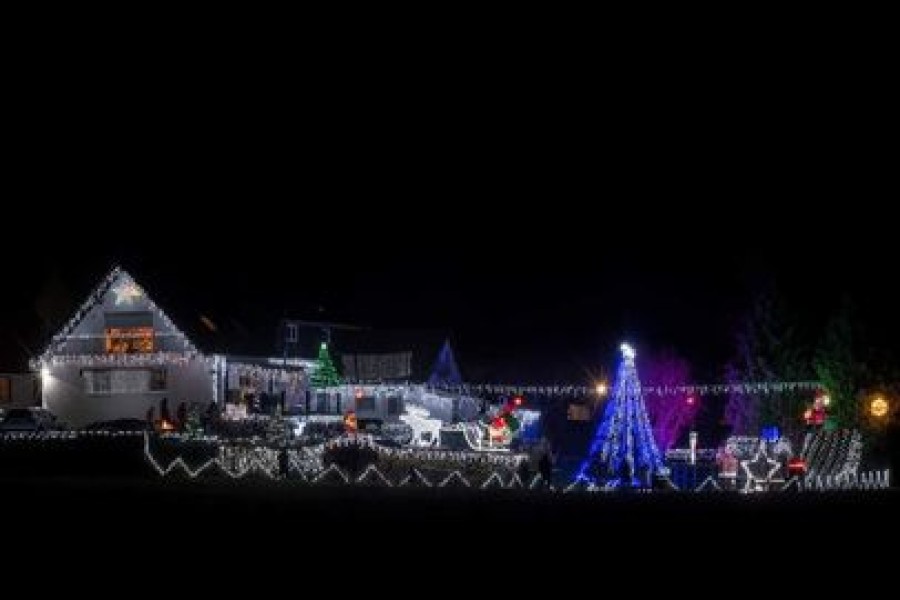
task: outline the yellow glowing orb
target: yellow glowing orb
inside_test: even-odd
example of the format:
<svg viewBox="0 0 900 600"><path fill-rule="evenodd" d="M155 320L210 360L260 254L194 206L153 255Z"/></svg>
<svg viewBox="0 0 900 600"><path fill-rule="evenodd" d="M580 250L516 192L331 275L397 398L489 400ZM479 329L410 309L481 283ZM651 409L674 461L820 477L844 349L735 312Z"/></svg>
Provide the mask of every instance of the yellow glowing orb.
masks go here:
<svg viewBox="0 0 900 600"><path fill-rule="evenodd" d="M596 391L598 395L603 396L608 392L608 387L606 383L605 382L601 382L596 385Z"/></svg>
<svg viewBox="0 0 900 600"><path fill-rule="evenodd" d="M888 412L889 406L887 401L881 396L877 396L871 401L870 406L870 411L873 416L878 417L884 417Z"/></svg>

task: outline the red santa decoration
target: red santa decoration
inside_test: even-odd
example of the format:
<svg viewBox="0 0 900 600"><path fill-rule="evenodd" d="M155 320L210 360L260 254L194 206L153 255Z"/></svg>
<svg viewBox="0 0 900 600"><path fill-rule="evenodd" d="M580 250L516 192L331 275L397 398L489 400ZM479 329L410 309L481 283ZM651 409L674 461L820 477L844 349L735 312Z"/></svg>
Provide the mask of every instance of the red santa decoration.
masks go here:
<svg viewBox="0 0 900 600"><path fill-rule="evenodd" d="M812 407L807 409L804 413L804 419L807 425L816 427L824 425L827 415L828 396L822 393L821 393L816 396Z"/></svg>

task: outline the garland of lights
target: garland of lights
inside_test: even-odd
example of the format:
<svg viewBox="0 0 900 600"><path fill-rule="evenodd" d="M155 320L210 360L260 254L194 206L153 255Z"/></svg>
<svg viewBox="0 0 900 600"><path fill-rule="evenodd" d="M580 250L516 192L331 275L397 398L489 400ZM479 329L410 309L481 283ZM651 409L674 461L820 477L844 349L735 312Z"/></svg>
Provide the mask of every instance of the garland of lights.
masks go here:
<svg viewBox="0 0 900 600"><path fill-rule="evenodd" d="M219 456L208 460L196 468L191 468L180 456L163 466L153 455L150 444L150 436L144 433L144 453L149 463L159 475L164 477L178 470L193 479L210 469L216 468L233 479L241 478L253 473L261 473L272 479L277 478L281 470L279 450L265 447L220 446ZM320 445L316 447L297 450L285 450L288 455L288 472L297 473L305 480L315 483L322 481L330 473L335 473L346 483L350 483L349 477L334 464L323 469L322 456L326 446ZM356 479L355 483L361 483L374 476L393 486L387 477L373 463ZM467 488L473 485L462 474L459 469L454 469L437 487L443 487L455 480L454 474ZM405 458L423 458L415 452L406 453L376 447L373 448L389 456ZM512 468L517 465L505 457L505 461L495 460L483 461L494 466ZM449 452L441 456L430 452L425 455L424 459L437 461L441 459L453 458ZM513 474L507 487L525 487L517 474ZM418 469L412 468L420 480L431 487L429 480ZM331 444L330 448L342 446ZM306 473L313 475L311 481ZM469 464L476 462L470 459ZM406 476L407 483L410 475Z"/></svg>
<svg viewBox="0 0 900 600"><path fill-rule="evenodd" d="M78 431L50 431L38 432L34 431L24 432L12 432L14 431L0 433L0 441L13 440L46 441L53 440L73 440L81 438L122 437L137 437L143 434L139 431L119 431L87 430L82 430Z"/></svg>
<svg viewBox="0 0 900 600"><path fill-rule="evenodd" d="M722 488L713 476L709 475L702 483L695 487L694 492L702 492L707 491L707 487L708 488L715 491L722 491Z"/></svg>
<svg viewBox="0 0 900 600"><path fill-rule="evenodd" d="M90 354L52 355L44 364L53 366L68 365L78 365L88 367L102 367L123 366L127 367L146 366L163 366L176 365L183 366L200 360L210 367L215 366L216 362L215 357L207 357L197 353L161 352L147 353L123 354L119 353L105 354Z"/></svg>
<svg viewBox="0 0 900 600"><path fill-rule="evenodd" d="M642 386L642 395L675 396L689 394L712 395L731 394L764 395L798 391L817 391L823 389L823 384L815 381L780 381L776 382L750 382L655 386ZM428 386L428 388L455 394L470 394L525 395L581 397L597 393L595 388L582 385L542 385L482 383L484 384L464 384L457 386Z"/></svg>
<svg viewBox="0 0 900 600"><path fill-rule="evenodd" d="M890 469L885 469L881 471L870 471L859 474L850 474L839 476L826 476L806 477L802 479L795 477L789 484L793 484L800 491L840 491L863 490L881 490L890 488Z"/></svg>
<svg viewBox="0 0 900 600"><path fill-rule="evenodd" d="M503 482L499 475L495 472L480 486L483 490L493 486L490 485L493 481L496 485L492 487L503 487Z"/></svg>
<svg viewBox="0 0 900 600"><path fill-rule="evenodd" d="M296 383L309 380L302 367L293 369L286 369L274 367L268 367L238 363L233 363L229 365L229 375L240 377L247 377L291 383Z"/></svg>
<svg viewBox="0 0 900 600"><path fill-rule="evenodd" d="M382 472L378 470L374 464L370 464L356 479L356 484L364 483L371 473L376 479L376 481L380 481L384 485L388 487L393 487L393 485Z"/></svg>
<svg viewBox="0 0 900 600"><path fill-rule="evenodd" d="M217 468L223 473L234 479L242 478L252 473L260 473L272 479L276 479L280 471L279 450L257 446L248 448L236 446L220 446L218 456L208 460L193 470L180 455L164 467L159 462L153 455L150 446L150 436L144 433L144 455L148 462L160 476L164 477L175 471L179 470L193 479L210 469ZM289 472L293 469L305 479L304 471L315 470L321 471L322 465L320 457L322 446L298 450L286 450L288 457Z"/></svg>
<svg viewBox="0 0 900 600"><path fill-rule="evenodd" d="M417 477L419 482L423 484L427 487L433 487L433 485L417 468L412 468L410 473L400 481L398 487L401 487L405 485L410 485L413 475Z"/></svg>
<svg viewBox="0 0 900 600"><path fill-rule="evenodd" d="M523 462L527 460L527 456L519 454L466 451L429 448L402 448L398 449L385 447L375 443L367 436L361 436L356 439L344 437L329 441L325 446L326 450L350 447L370 449L385 457L430 461L439 461L463 464L484 463L501 466L511 470L516 468Z"/></svg>
<svg viewBox="0 0 900 600"><path fill-rule="evenodd" d="M257 472L273 480L279 478L278 450L264 448L221 447L219 456L192 469L180 455L164 466L155 458L151 450L150 435L144 432L122 431L59 431L55 432L10 432L0 435L0 442L10 441L51 442L90 438L143 437L143 454L150 465L162 478L179 472L193 479L215 468L232 479L239 479ZM320 483L331 473L347 484L361 484L372 478L392 488L391 480L374 465L370 465L360 476L353 480L334 464L324 469L321 460L324 445L289 451L289 471L307 483ZM890 469L878 471L843 473L837 476L793 477L781 488L780 493L795 489L800 492L819 491L882 490L890 488ZM457 482L468 488L488 489L493 487L514 488L542 489L550 491L561 491L546 484L537 473L526 486L515 472L508 483L504 485L502 475L495 471L491 472L481 485L475 486L456 469L435 485L417 468L412 467L395 487L414 485L414 480L425 487L445 487ZM609 485L602 487L577 479L562 489L562 493L611 491L615 488ZM719 485L708 478L692 492L702 492L709 488L721 490ZM175 439L195 439L215 441L214 437L189 438L185 436L171 434L164 437Z"/></svg>

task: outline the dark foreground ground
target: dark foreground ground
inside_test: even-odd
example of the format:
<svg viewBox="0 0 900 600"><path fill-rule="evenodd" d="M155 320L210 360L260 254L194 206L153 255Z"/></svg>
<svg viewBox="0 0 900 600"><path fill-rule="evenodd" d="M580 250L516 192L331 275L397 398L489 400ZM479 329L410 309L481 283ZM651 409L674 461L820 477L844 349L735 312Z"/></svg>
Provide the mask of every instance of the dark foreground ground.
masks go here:
<svg viewBox="0 0 900 600"><path fill-rule="evenodd" d="M5 577L29 568L45 584L70 590L165 588L176 584L201 593L264 593L283 594L284 585L300 596L307 585L339 597L388 590L406 596L430 596L445 588L451 596L507 596L521 591L531 597L558 597L567 589L596 590L621 583L641 591L688 592L719 584L781 589L782 581L827 589L828 576L867 582L882 577L897 582L893 572L876 565L891 558L899 538L896 490L872 493L739 495L727 494L559 494L508 490L486 491L309 486L294 482L210 480L204 481L152 478L16 478L0 478Z"/></svg>
<svg viewBox="0 0 900 600"><path fill-rule="evenodd" d="M392 539L391 533L403 531L414 534L411 545L431 545L435 539L452 539L457 535L482 534L484 543L500 530L509 538L561 539L575 534L602 538L617 532L660 535L715 535L720 538L772 536L802 532L804 539L813 539L820 533L867 536L895 531L899 520L897 490L876 492L736 494L732 493L553 493L516 490L392 489L379 487L310 485L261 479L227 480L191 480L176 478L54 478L0 478L0 495L5 515L34 514L49 515L33 524L36 528L143 533L169 527L182 531L187 527L211 535L223 532L254 535L262 539L284 536L298 540L317 539L321 544L337 538Z"/></svg>

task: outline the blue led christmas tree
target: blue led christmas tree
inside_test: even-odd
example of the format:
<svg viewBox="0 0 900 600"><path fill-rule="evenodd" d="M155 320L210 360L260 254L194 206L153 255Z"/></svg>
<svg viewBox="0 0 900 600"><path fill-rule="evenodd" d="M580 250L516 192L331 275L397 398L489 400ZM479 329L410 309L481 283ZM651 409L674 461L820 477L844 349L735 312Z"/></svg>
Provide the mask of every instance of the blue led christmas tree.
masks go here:
<svg viewBox="0 0 900 600"><path fill-rule="evenodd" d="M635 363L635 350L624 343L621 348L623 355L618 371L612 397L608 403L587 457L579 469L577 480L604 485L627 487L650 486L652 475L667 473L652 433L641 391L641 386Z"/></svg>

